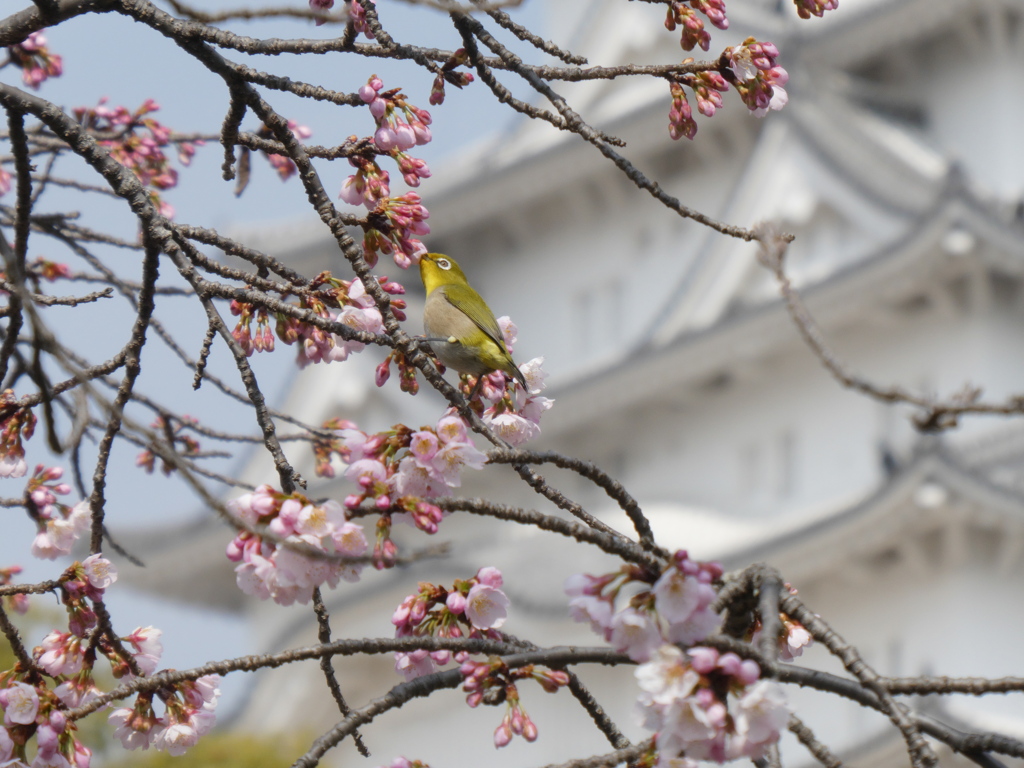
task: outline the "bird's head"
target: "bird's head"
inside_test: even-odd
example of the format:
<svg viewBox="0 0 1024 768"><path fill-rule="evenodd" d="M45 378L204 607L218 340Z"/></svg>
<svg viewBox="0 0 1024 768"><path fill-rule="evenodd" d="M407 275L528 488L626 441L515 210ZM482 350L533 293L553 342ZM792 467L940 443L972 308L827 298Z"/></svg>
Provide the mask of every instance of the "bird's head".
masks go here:
<svg viewBox="0 0 1024 768"><path fill-rule="evenodd" d="M468 280L458 264L451 258L443 254L435 253L426 253L420 259L420 275L428 295L437 287L448 285L468 285Z"/></svg>

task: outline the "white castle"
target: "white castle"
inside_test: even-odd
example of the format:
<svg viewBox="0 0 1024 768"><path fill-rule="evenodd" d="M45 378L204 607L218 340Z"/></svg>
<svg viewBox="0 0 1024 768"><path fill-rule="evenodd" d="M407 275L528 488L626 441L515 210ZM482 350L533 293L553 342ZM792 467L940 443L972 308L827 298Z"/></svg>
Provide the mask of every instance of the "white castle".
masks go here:
<svg viewBox="0 0 1024 768"><path fill-rule="evenodd" d="M882 674L1020 675L1024 542L1024 421L1019 417L971 417L941 436L922 436L912 427L909 408L875 401L839 386L802 341L754 247L670 214L576 137L521 120L478 152L436 172L423 192L432 215L429 248L456 256L497 315L508 314L519 327L518 361L543 354L554 408L545 414L536 446L591 460L615 476L637 497L664 544L736 568L766 560ZM1024 1L848 0L824 18L802 23L786 0L730 0L730 34L713 39L720 46L752 35L777 42L790 77L788 107L759 121L730 93L718 116L702 120L695 142L671 142L667 135L668 87L662 81L594 82L567 89L574 107L595 125L628 141L626 154L668 192L719 220L746 226L767 220L796 235L787 268L837 355L870 380L946 397L970 381L996 401L1024 391ZM601 644L585 627L569 622L561 583L570 573L609 571L615 563L559 536L455 514L434 538L452 542L451 557L365 578L327 593L336 637L390 636L390 613L419 580L445 583L491 564L503 569L513 608L505 630L542 644ZM524 704L540 728L540 740L496 752L489 738L502 710L467 708L455 690L416 701L362 730L375 757L367 764L347 741L328 756L333 765L380 765L401 754L439 766L535 766L611 749L567 691L553 696L524 684ZM344 363L309 368L298 377L283 407L309 423L348 417L367 430L434 422L445 405L431 390L409 398L392 382L378 390L372 379L380 355L370 350ZM174 544L149 557L155 578L186 551L204 564L178 585L182 597L248 613L260 653L315 643L316 621L310 608L255 604L235 589L218 522L200 543ZM659 7L597 0L556 5L548 35L602 64L680 59L677 37L660 28ZM905 745L885 717L824 694L790 691L797 713L828 746L853 765L905 766ZM315 661L259 676L235 725L264 733L287 724L316 736L339 719ZM955 726L1024 736L1024 707L1018 697L930 697L908 702ZM326 267L344 275L334 243L321 233L277 228L262 239L262 248L312 274ZM641 737L630 713L636 690L629 671L579 668L580 676L631 737ZM355 707L400 682L389 658L336 661L342 689ZM552 511L506 468L492 468L468 478L463 494ZM539 469L570 496L622 531L626 521L600 489L568 473ZM809 765L815 761L793 741L783 742L784 764ZM312 491L342 499L352 488L341 477ZM247 470L247 479L262 483L274 474L261 458ZM839 665L817 650L800 661L838 671ZM419 296L410 297L409 332L420 333ZM402 541L411 548L436 543L412 531ZM310 455L299 466L312 478ZM962 761L942 752L943 765Z"/></svg>

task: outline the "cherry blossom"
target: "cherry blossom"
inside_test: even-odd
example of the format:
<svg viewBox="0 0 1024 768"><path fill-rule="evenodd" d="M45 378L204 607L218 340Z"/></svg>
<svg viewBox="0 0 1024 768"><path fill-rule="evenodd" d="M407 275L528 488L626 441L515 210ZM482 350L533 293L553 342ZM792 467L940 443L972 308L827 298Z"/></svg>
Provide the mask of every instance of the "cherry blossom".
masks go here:
<svg viewBox="0 0 1024 768"><path fill-rule="evenodd" d="M674 645L662 645L650 660L637 668L636 677L641 693L637 702L637 717L644 728L657 732L657 747L660 754L672 759L684 754L686 758L719 762L745 757L757 760L764 756L766 749L777 741L789 718L789 711L780 687L775 682L762 679L756 662L741 659L733 653L721 654L713 648L692 648L687 655Z"/></svg>
<svg viewBox="0 0 1024 768"><path fill-rule="evenodd" d="M673 556L671 565L655 578L626 567L618 572L599 577L580 574L567 579L564 589L570 597L570 613L575 620L589 622L594 631L638 661L645 661L662 641L688 645L701 641L719 628L722 618L710 608L716 595L711 583L721 576L721 566L716 563L700 563L691 559L685 551L679 551ZM628 605L615 612L615 601L624 587L636 583L643 585L644 589L632 597Z"/></svg>
<svg viewBox="0 0 1024 768"><path fill-rule="evenodd" d="M170 130L149 115L161 109L153 99L148 99L132 113L125 106L107 107L105 98L95 107L76 107L73 112L82 126L103 136L99 141L115 160L133 172L144 186L148 186L150 199L162 214L168 218L173 216L173 208L161 198L159 193L177 185L178 174L163 150L174 144L178 150L179 160L186 166L200 141L185 141L173 138Z"/></svg>
<svg viewBox="0 0 1024 768"><path fill-rule="evenodd" d="M161 640L162 630L152 626L136 628L131 634L120 639L132 647L133 651L132 655L144 675L151 675L157 668L164 649Z"/></svg>
<svg viewBox="0 0 1024 768"><path fill-rule="evenodd" d="M27 683L15 682L0 691L0 705L4 710L4 725L8 727L16 725L26 725L34 723L39 707L39 698L35 688Z"/></svg>
<svg viewBox="0 0 1024 768"><path fill-rule="evenodd" d="M803 19L808 19L812 16L822 17L826 10L835 10L838 6L838 0L794 0L798 14Z"/></svg>
<svg viewBox="0 0 1024 768"><path fill-rule="evenodd" d="M239 588L248 594L285 605L295 602L308 603L314 589L324 584L334 587L341 581L357 581L364 564L343 561L336 556L355 558L364 556L369 546L361 526L346 520L343 506L333 501L315 504L301 494L285 495L265 485L228 503L229 510L239 521L249 526L264 525L278 542L243 529L227 547L227 557L236 563L236 578ZM302 552L298 547L308 548L309 552Z"/></svg>
<svg viewBox="0 0 1024 768"><path fill-rule="evenodd" d="M24 476L27 471L27 465L24 458L25 452L21 441L31 439L37 421L30 408L17 406L14 390L8 389L0 393L0 408L7 414L0 422L0 477L10 477L15 478Z"/></svg>
<svg viewBox="0 0 1024 768"><path fill-rule="evenodd" d="M23 82L28 86L37 90L44 81L51 77L59 77L63 71L63 61L60 55L52 53L48 47L46 38L40 30L31 33L23 42L8 47L8 54L13 65L21 69Z"/></svg>
<svg viewBox="0 0 1024 768"><path fill-rule="evenodd" d="M475 629L499 629L506 622L509 604L509 599L500 589L480 583L472 587L465 599L464 611L467 618Z"/></svg>

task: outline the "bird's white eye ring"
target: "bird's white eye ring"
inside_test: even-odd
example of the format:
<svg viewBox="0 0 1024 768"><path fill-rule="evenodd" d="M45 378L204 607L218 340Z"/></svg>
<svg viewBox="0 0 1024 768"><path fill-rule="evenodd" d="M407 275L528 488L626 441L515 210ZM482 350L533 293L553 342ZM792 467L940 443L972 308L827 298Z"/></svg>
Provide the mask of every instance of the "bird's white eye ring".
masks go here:
<svg viewBox="0 0 1024 768"><path fill-rule="evenodd" d="M443 270L450 270L451 264L448 260L443 258L438 258L440 259L435 259L435 263Z"/></svg>

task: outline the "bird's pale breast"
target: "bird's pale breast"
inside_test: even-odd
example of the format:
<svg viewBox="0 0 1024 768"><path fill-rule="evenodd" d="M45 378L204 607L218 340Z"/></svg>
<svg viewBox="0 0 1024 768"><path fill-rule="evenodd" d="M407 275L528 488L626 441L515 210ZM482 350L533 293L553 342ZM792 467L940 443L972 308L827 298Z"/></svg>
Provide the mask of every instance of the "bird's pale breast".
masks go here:
<svg viewBox="0 0 1024 768"><path fill-rule="evenodd" d="M433 290L427 298L424 309L424 330L436 355L444 365L461 373L477 375L494 370L482 361L477 347L482 344L496 346L465 313L450 304L443 294L444 287ZM446 340L453 337L458 341L450 342Z"/></svg>

